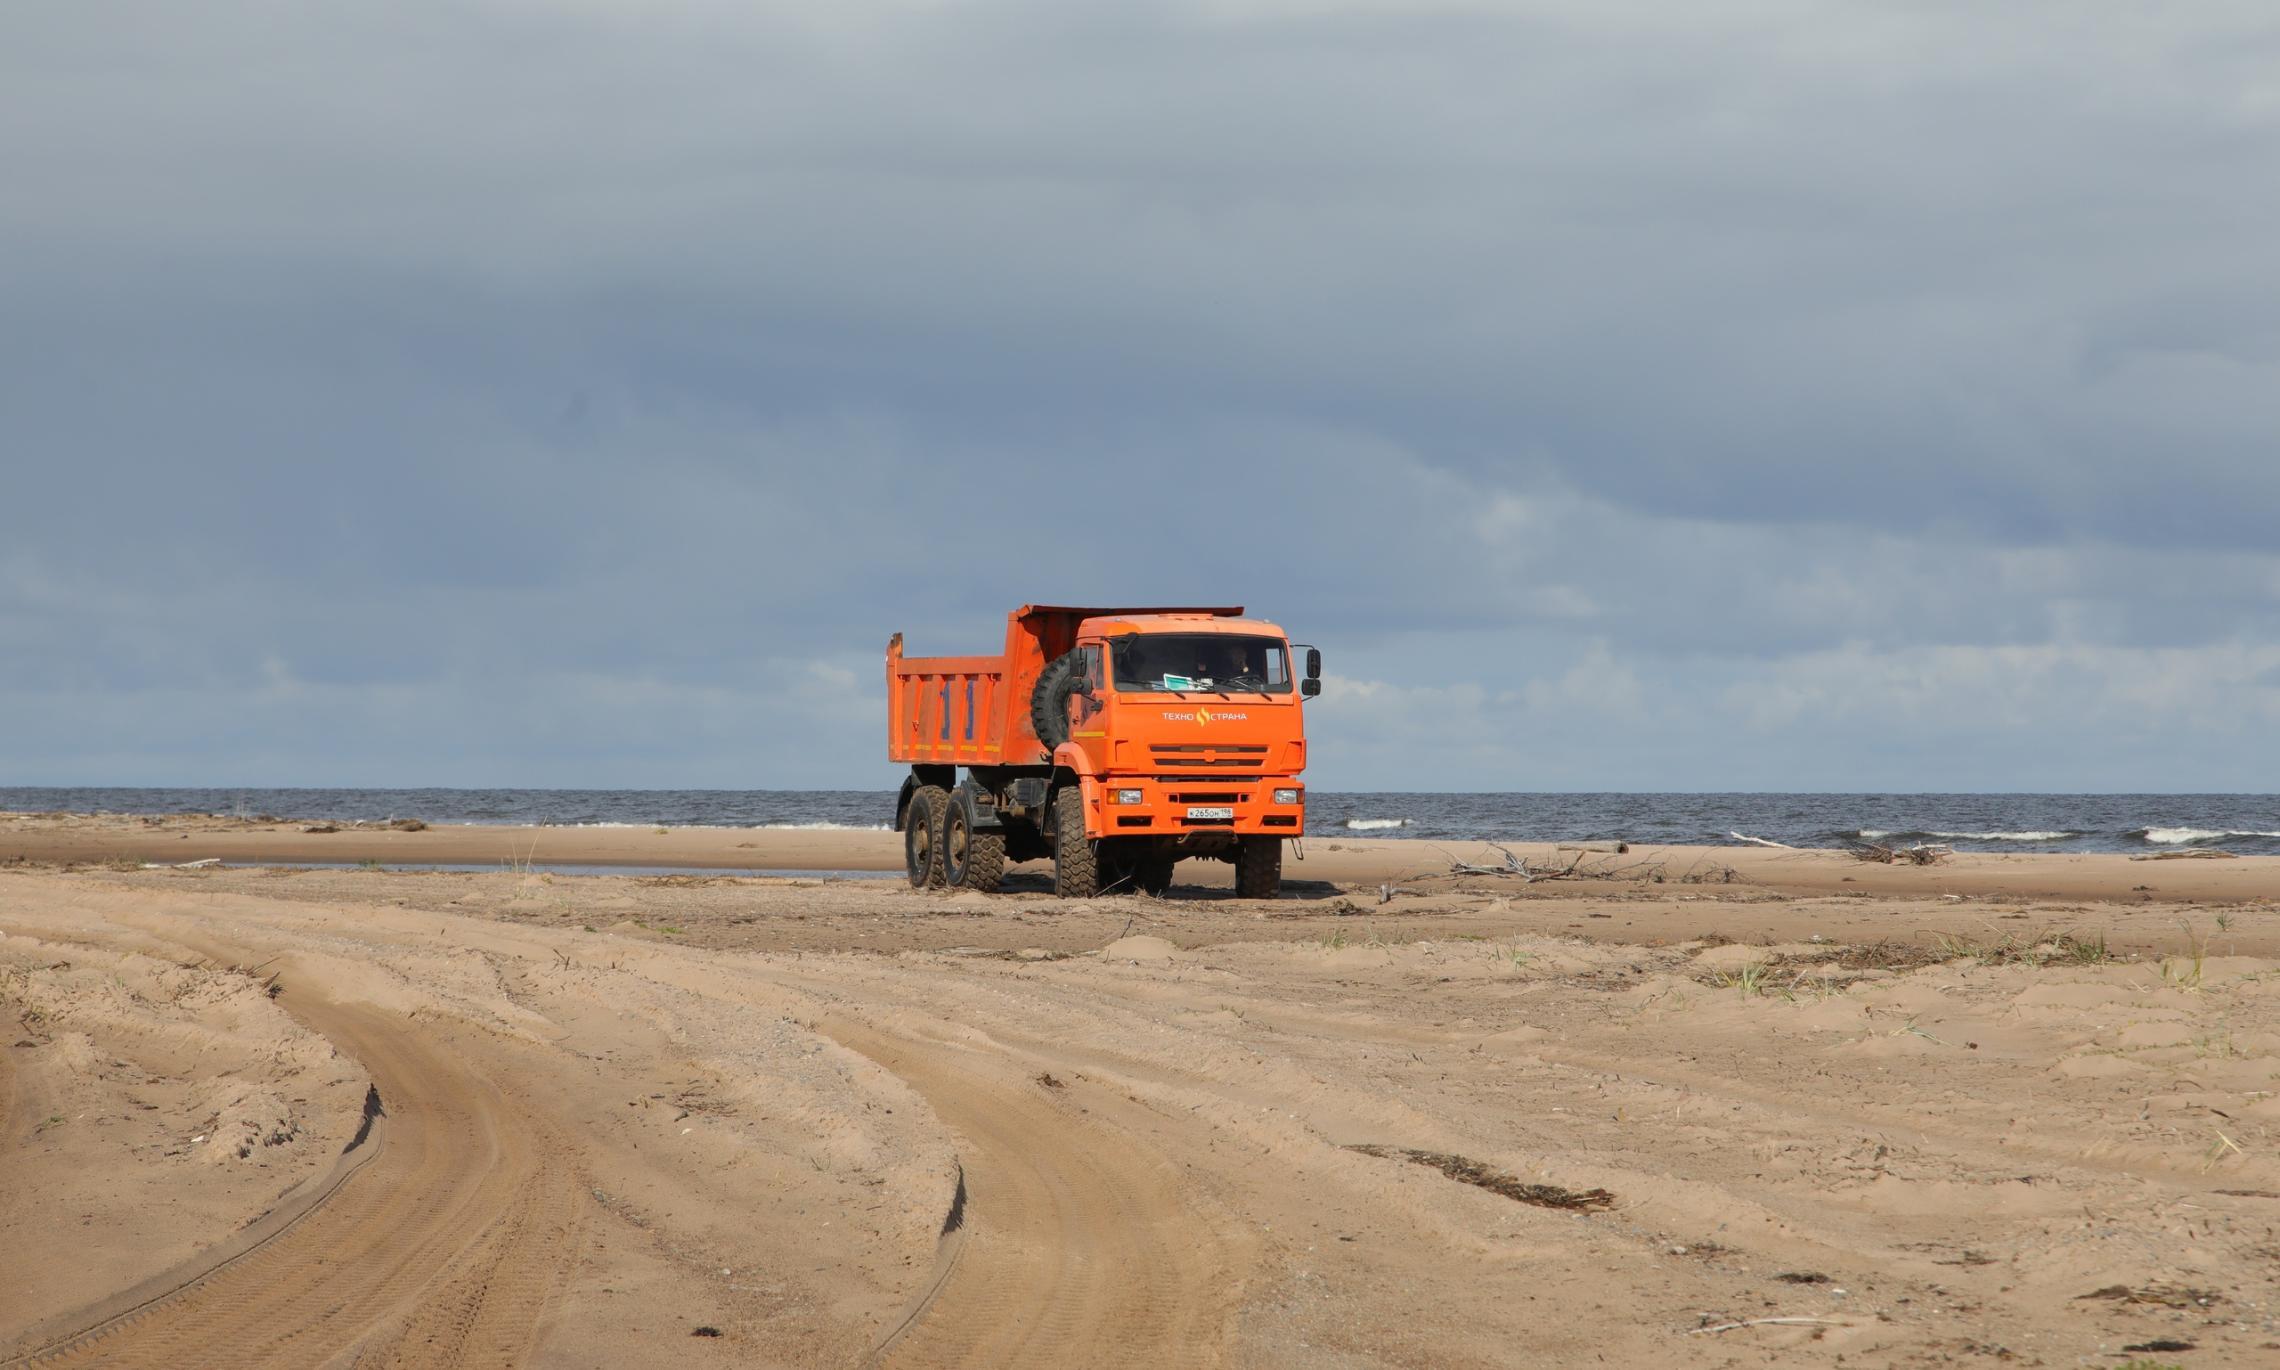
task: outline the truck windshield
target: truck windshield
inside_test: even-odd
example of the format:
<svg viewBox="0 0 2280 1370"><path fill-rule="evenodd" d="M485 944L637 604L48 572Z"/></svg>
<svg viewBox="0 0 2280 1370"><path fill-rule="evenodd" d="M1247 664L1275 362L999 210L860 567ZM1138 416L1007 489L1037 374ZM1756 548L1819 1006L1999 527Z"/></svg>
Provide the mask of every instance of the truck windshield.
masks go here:
<svg viewBox="0 0 2280 1370"><path fill-rule="evenodd" d="M1161 634L1136 634L1112 641L1111 657L1115 689L1121 692L1232 692L1282 694L1291 691L1285 643L1277 639L1220 634Z"/></svg>

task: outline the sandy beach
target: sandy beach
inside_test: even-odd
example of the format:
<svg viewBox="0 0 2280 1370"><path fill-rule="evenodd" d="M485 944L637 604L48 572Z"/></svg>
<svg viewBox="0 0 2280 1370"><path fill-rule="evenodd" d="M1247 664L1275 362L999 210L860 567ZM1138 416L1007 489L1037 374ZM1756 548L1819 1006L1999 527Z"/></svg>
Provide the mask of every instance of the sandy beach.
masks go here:
<svg viewBox="0 0 2280 1370"><path fill-rule="evenodd" d="M1924 868L1746 847L1592 853L1513 847L1534 868L1577 863L1559 880L1451 871L1501 854L1393 841L1309 841L1280 900L1233 899L1220 866L1187 867L1169 897L1057 901L1035 865L995 896L908 889L893 834L716 829L364 829L223 820L13 816L0 822L0 1353L63 1365L241 1365L1308 1366L2117 1364L2266 1365L2280 1357L2280 861L1964 855ZM547 865L673 868L690 874L553 875Z"/></svg>
<svg viewBox="0 0 2280 1370"><path fill-rule="evenodd" d="M225 863L477 867L510 871L550 867L606 867L749 872L901 872L901 837L889 831L788 828L363 824L203 815L162 816L0 814L0 861L61 865ZM1481 844L1335 837L1308 839L1294 848L1285 867L1293 879L1372 885L1444 875L1456 864L1501 865L1508 851L1538 870L1578 863L1591 884L1733 882L1790 893L2006 895L2164 903L2280 897L2280 857L2148 861L2114 853L2054 854L1957 853L1931 866L1864 863L1841 851L1731 846L1634 846L1622 854L1546 843ZM1223 864L1189 862L1183 878L1207 885L1227 885ZM1043 873L1047 865L1034 861L1014 870Z"/></svg>
<svg viewBox="0 0 2280 1370"><path fill-rule="evenodd" d="M0 1370L2280 1370L2280 4L1228 0L857 4L16 0L0 23L0 551Z"/></svg>

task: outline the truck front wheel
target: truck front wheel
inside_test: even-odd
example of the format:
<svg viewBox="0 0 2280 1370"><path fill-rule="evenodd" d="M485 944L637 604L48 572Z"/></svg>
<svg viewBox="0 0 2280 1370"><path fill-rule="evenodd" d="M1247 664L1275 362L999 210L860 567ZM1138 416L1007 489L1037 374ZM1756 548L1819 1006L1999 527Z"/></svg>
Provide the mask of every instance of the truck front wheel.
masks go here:
<svg viewBox="0 0 2280 1370"><path fill-rule="evenodd" d="M1163 896L1171 887L1175 862L1173 858L1151 853L1138 861L1135 878L1137 886L1142 892L1151 896Z"/></svg>
<svg viewBox="0 0 2280 1370"><path fill-rule="evenodd" d="M1249 899L1273 899L1279 895L1283 839L1274 836L1248 835L1240 838L1236 858L1236 892L1238 897Z"/></svg>
<svg viewBox="0 0 2280 1370"><path fill-rule="evenodd" d="M976 830L966 804L953 797L946 804L942 824L941 858L943 881L950 886L990 893L998 889L1007 859L1003 832Z"/></svg>
<svg viewBox="0 0 2280 1370"><path fill-rule="evenodd" d="M903 826L905 843L906 873L913 888L939 888L944 882L937 835L941 830L941 820L948 801L947 791L937 785L922 785L913 791L905 811Z"/></svg>
<svg viewBox="0 0 2280 1370"><path fill-rule="evenodd" d="M1071 784L1059 792L1055 799L1054 868L1054 894L1066 898L1091 898L1099 893L1100 884L1098 859L1094 844L1086 835L1082 792L1077 785Z"/></svg>

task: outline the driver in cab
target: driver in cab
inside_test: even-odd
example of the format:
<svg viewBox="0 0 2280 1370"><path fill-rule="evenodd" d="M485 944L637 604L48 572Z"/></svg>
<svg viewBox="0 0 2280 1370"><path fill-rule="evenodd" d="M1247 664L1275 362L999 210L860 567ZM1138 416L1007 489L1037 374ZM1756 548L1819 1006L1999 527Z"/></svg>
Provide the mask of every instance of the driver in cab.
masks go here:
<svg viewBox="0 0 2280 1370"><path fill-rule="evenodd" d="M1196 680L1200 686L1224 691L1228 689L1256 689L1264 686L1263 665L1249 659L1258 654L1237 643L1200 645L1197 653Z"/></svg>

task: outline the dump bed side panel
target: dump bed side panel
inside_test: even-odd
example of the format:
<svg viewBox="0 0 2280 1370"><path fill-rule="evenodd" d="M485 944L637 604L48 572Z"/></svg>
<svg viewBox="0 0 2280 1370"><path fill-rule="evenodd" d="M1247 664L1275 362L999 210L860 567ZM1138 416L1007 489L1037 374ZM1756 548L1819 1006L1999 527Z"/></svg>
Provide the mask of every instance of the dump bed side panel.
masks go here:
<svg viewBox="0 0 2280 1370"><path fill-rule="evenodd" d="M1048 664L1073 648L1084 620L1110 613L1200 613L1221 616L1241 614L1240 607L1118 609L1072 606L1028 605L1009 614L1002 656L904 657L899 632L888 645L887 668L890 761L911 765L1034 766L1050 764L1051 752L1037 738L1030 718L1030 702L1038 679Z"/></svg>
<svg viewBox="0 0 2280 1370"><path fill-rule="evenodd" d="M900 763L990 766L1049 765L1050 753L1036 738L1028 708L1038 677L1050 661L1073 646L1081 614L1071 609L1027 607L1008 615L1004 653L997 656L949 657L903 657L899 633L890 644L887 661L889 760Z"/></svg>
<svg viewBox="0 0 2280 1370"><path fill-rule="evenodd" d="M887 667L889 760L900 763L987 766L1005 764L1005 661L998 657L954 657L906 658L901 656L899 634L890 647Z"/></svg>

